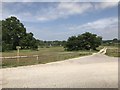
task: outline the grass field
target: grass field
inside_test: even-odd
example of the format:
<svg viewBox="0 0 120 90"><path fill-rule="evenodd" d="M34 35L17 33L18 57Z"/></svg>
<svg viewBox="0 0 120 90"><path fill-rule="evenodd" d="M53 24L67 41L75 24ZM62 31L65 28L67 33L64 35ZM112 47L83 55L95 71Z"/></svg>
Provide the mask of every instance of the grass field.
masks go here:
<svg viewBox="0 0 120 90"><path fill-rule="evenodd" d="M27 58L19 58L19 64L16 58L10 59L2 59L2 66L3 68L8 67L24 66L29 65L39 64L43 64L47 63L52 62L63 60L64 60L77 57L88 55L92 55L90 54L94 53L98 51L64 51L64 48L62 47L52 47L48 48L39 48L39 51L29 50L20 50L20 56L30 56ZM119 52L120 53L118 49L118 47L114 46L101 46L96 49L99 50L103 48L103 47L107 47L108 48L106 54L106 55L114 57L120 57L120 56ZM16 51L4 52L2 53L2 57L6 57L17 56L17 51L15 50ZM34 55L38 55L39 57L37 61L37 57L30 57Z"/></svg>
<svg viewBox="0 0 120 90"><path fill-rule="evenodd" d="M41 64L57 61L64 60L66 59L78 57L88 55L92 55L90 54L97 52L95 51L76 51L72 52L64 51L64 48L62 47L52 47L48 48L40 48L39 51L25 50L20 50L20 56L26 56L39 55L38 61L36 57L20 58L19 59L19 63L18 63L16 58L14 59L2 59L2 67L10 67L23 66L28 65ZM16 56L17 52L15 51L12 51L8 52L3 52L2 55L3 57L7 57Z"/></svg>
<svg viewBox="0 0 120 90"><path fill-rule="evenodd" d="M107 46L107 50L106 55L114 57L120 57L120 51L118 47L116 46Z"/></svg>
<svg viewBox="0 0 120 90"><path fill-rule="evenodd" d="M120 57L120 51L118 46L101 46L97 48L99 50L105 47L107 48L106 55L113 57Z"/></svg>

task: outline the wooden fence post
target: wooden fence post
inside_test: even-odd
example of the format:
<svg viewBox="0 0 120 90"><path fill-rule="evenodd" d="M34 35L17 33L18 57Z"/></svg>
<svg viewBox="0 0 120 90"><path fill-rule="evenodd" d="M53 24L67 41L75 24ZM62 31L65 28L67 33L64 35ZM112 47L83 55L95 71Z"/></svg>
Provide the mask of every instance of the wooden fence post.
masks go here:
<svg viewBox="0 0 120 90"><path fill-rule="evenodd" d="M19 66L19 58L20 54L19 56L19 50L21 47L20 46L16 46L17 52L17 63Z"/></svg>
<svg viewBox="0 0 120 90"><path fill-rule="evenodd" d="M38 59L39 61L39 56L37 55L32 55L36 57L37 63L38 64L39 63Z"/></svg>

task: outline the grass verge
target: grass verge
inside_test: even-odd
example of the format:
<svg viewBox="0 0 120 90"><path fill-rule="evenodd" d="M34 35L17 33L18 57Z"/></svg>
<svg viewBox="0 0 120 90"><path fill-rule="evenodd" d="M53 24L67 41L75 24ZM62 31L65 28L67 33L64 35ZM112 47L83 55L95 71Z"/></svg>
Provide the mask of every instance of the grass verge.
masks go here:
<svg viewBox="0 0 120 90"><path fill-rule="evenodd" d="M32 65L39 64L43 64L51 62L59 61L68 59L78 57L88 55L92 55L90 54L97 52L95 51L76 51L72 52L64 51L64 48L62 47L52 47L48 48L40 48L39 51L24 50L20 50L20 56L26 56L39 55L38 61L36 57L20 58L19 59L19 64L16 58L14 59L2 59L2 66L3 68L8 67L14 67L21 66ZM3 57L7 57L16 56L17 51L16 53L16 51L11 51L9 52L3 52L2 55Z"/></svg>
<svg viewBox="0 0 120 90"><path fill-rule="evenodd" d="M101 46L96 49L99 50L105 47L107 48L106 54L107 56L116 57L120 57L120 51L118 46Z"/></svg>
<svg viewBox="0 0 120 90"><path fill-rule="evenodd" d="M114 57L120 57L120 51L118 47L116 46L107 46L107 50L106 55Z"/></svg>

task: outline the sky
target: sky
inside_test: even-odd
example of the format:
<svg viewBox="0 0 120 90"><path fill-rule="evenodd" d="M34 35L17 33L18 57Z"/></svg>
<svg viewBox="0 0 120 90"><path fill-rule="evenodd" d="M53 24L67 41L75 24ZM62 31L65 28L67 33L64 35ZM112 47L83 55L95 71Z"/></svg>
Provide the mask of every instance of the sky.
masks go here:
<svg viewBox="0 0 120 90"><path fill-rule="evenodd" d="M90 32L99 35L97 36L102 36L104 40L106 40L116 38L118 37L118 3L116 2L9 2L5 1L7 2L2 2L2 16L0 19L5 19L11 16L15 16L25 25L27 32L31 32L33 33L35 38L42 40L67 40L69 36L78 35L86 32Z"/></svg>

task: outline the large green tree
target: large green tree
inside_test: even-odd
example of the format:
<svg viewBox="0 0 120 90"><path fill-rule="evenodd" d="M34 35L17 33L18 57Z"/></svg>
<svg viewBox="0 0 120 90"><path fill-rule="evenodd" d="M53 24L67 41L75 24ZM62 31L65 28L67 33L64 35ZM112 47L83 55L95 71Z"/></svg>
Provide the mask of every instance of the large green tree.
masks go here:
<svg viewBox="0 0 120 90"><path fill-rule="evenodd" d="M95 50L97 46L98 47L100 44L101 46L102 38L102 37L95 35L97 34L93 34L91 33L87 32L82 34L81 35L69 37L67 41L66 46L65 45L66 50L72 51L73 50L88 50L92 49Z"/></svg>
<svg viewBox="0 0 120 90"><path fill-rule="evenodd" d="M34 38L32 33L26 33L26 29L22 23L15 17L11 16L13 17L8 18L4 20L2 20L2 47L3 45L2 49L3 51L8 50L15 50L16 48L16 46L21 46L22 48L23 49L27 47L28 48L33 49L33 48L36 43L36 39Z"/></svg>

